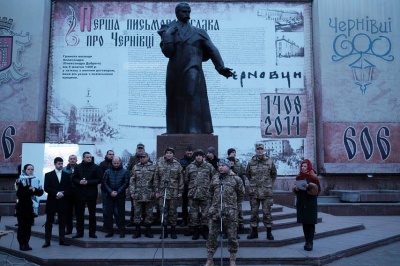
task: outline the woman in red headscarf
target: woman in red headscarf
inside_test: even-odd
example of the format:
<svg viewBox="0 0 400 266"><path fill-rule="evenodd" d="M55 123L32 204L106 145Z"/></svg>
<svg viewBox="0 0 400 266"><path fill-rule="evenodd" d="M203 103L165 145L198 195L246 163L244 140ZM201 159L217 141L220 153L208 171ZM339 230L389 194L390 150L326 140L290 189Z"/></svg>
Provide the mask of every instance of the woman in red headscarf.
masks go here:
<svg viewBox="0 0 400 266"><path fill-rule="evenodd" d="M297 197L296 205L297 213L297 222L303 224L303 230L305 238L305 242L304 249L310 252L313 248L313 242L315 230L315 225L318 221L317 212L318 211L317 204L317 198L320 191L320 184L316 173L312 166L312 163L308 159L304 159L301 163L300 171L297 177L293 190Z"/></svg>

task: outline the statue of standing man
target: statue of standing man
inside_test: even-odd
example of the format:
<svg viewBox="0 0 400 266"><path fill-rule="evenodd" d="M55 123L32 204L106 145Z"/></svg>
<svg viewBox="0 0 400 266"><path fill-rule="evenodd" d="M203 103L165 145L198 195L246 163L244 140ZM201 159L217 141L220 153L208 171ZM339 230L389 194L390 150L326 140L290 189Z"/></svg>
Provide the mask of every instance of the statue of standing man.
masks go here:
<svg viewBox="0 0 400 266"><path fill-rule="evenodd" d="M162 52L169 60L167 68L166 83L166 120L167 134L209 134L213 133L213 128L209 104L205 79L202 67L202 62L211 59L218 73L228 78L233 75L230 69L224 66L224 63L218 50L214 45L205 30L193 26L189 23L190 17L191 9L188 3L179 3L175 9L177 20L167 25L163 25L158 32L162 39L160 44Z"/></svg>

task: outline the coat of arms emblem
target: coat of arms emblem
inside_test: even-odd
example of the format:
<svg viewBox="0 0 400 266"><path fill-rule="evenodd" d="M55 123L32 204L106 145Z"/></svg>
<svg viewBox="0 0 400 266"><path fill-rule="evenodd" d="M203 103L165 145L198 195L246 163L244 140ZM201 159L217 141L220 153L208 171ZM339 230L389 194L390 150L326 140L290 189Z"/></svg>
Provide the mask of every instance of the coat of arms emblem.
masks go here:
<svg viewBox="0 0 400 266"><path fill-rule="evenodd" d="M11 79L18 82L25 78L29 76L28 72L22 72L22 64L19 60L20 53L24 51L25 46L30 45L30 36L29 32L23 33L16 33L11 30L13 22L13 20L5 17L0 18L0 83L9 81Z"/></svg>

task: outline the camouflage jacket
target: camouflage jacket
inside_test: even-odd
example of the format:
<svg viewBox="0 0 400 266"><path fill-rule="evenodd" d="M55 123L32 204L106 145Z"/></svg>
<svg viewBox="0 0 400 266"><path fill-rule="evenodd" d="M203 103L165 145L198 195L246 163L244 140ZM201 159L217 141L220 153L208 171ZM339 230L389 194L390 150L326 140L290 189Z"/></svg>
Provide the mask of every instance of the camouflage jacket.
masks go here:
<svg viewBox="0 0 400 266"><path fill-rule="evenodd" d="M222 215L233 218L231 220L237 220L237 216L238 206L244 199L245 191L242 180L236 175L231 172L230 173L222 176L223 191L222 200L223 206ZM221 188L220 183L220 174L218 173L212 177L209 190L210 194L211 202L210 207L208 212L209 218L214 220L219 218L220 208L220 193Z"/></svg>
<svg viewBox="0 0 400 266"><path fill-rule="evenodd" d="M209 189L210 181L216 171L212 165L206 162L203 162L199 165L196 161L191 163L187 167L185 171L185 184L188 184L188 197L198 200L209 200Z"/></svg>
<svg viewBox="0 0 400 266"><path fill-rule="evenodd" d="M131 175L129 188L131 196L134 200L138 200L140 202L148 202L152 200L152 197L155 190L154 186L154 182L155 166L150 161L145 164L138 163L134 166L132 172L131 170Z"/></svg>
<svg viewBox="0 0 400 266"><path fill-rule="evenodd" d="M167 187L167 199L173 199L178 198L178 194L182 195L184 186L183 179L182 167L178 161L174 157L171 161L167 161L164 157L158 160L156 166L154 184L156 193L163 194L163 190L166 180L168 184Z"/></svg>
<svg viewBox="0 0 400 266"><path fill-rule="evenodd" d="M250 197L255 197L259 199L264 199L268 197L273 197L273 184L275 180L277 175L277 171L275 165L272 160L264 155L261 159L258 159L257 156L253 156L249 162L246 169L246 174L250 184L249 193Z"/></svg>

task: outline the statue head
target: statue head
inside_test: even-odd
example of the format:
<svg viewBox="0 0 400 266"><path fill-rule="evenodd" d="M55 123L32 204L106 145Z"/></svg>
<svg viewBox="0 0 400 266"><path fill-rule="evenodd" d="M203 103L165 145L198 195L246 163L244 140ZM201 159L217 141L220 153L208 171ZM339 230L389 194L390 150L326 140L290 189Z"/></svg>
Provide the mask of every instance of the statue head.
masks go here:
<svg viewBox="0 0 400 266"><path fill-rule="evenodd" d="M190 19L190 15L191 9L188 3L183 2L178 4L177 5L175 9L175 13L178 20L184 23L187 23Z"/></svg>

